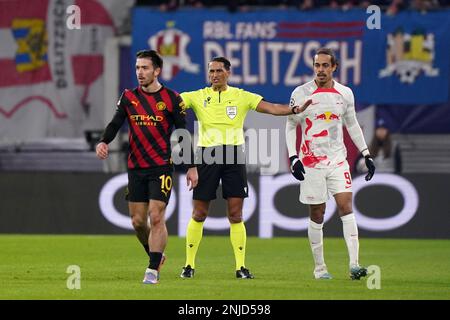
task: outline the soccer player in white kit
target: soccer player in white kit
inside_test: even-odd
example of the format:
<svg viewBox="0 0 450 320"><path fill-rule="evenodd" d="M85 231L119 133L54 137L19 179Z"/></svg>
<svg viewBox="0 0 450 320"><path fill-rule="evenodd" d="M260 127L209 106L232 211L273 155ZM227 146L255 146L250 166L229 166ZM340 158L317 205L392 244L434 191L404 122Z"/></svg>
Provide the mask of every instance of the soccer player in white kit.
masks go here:
<svg viewBox="0 0 450 320"><path fill-rule="evenodd" d="M323 251L323 225L326 202L329 198L329 194L334 196L343 225L343 232L349 255L349 267L351 279L359 279L367 274L366 268L360 266L358 261L359 249L358 231L355 217L352 211L352 183L349 166L346 158L347 152L343 139L343 128L344 124L353 141L364 157L368 172L365 178L368 182L376 171L356 116L353 93L351 89L333 80L333 72L337 70L338 63L332 50L325 48L320 48L314 56L314 65L315 79L296 88L291 95L291 106L300 105L311 98L312 102L306 110L301 113L288 117L286 127L286 139L291 165L291 171L295 178L300 180L300 202L309 205L310 219L308 229L308 236L311 247L315 265L313 274L315 279L332 279L325 263ZM300 160L296 150L296 126L301 124L302 138L300 153Z"/></svg>

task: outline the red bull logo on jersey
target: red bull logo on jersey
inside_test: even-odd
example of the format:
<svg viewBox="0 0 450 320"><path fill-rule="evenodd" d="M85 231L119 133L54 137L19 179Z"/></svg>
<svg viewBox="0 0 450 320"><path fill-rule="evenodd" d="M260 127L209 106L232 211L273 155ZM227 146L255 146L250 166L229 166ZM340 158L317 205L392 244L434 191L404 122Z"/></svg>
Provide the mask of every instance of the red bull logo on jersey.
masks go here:
<svg viewBox="0 0 450 320"><path fill-rule="evenodd" d="M433 61L435 56L434 41L435 34L430 33L426 34L423 30L416 30L409 34L404 32L401 27L394 32L387 35L386 67L379 71L379 78L385 78L393 75L397 75L402 83L414 83L416 78L422 73L428 77L437 77L439 74L439 69L433 67Z"/></svg>
<svg viewBox="0 0 450 320"><path fill-rule="evenodd" d="M328 123L329 122L335 120L340 120L340 115L335 114L327 111L321 114L319 114L315 116L315 120L323 120Z"/></svg>
<svg viewBox="0 0 450 320"><path fill-rule="evenodd" d="M197 74L200 72L200 65L192 62L190 57L187 52L188 45L191 40L189 35L178 29L174 28L175 24L173 20L166 23L167 28L158 32L147 40L150 48L157 51L164 59L164 68L162 69L161 78L164 80L169 81L181 71Z"/></svg>

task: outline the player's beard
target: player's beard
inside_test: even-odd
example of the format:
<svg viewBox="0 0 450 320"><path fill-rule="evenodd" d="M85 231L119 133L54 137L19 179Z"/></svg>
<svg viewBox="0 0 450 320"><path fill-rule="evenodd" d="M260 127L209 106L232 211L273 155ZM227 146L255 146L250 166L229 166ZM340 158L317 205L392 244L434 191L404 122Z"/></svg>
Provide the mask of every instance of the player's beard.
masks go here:
<svg viewBox="0 0 450 320"><path fill-rule="evenodd" d="M323 87L332 79L330 78L325 75L324 76L324 77L319 78L319 75L317 75L315 80L318 86L321 87Z"/></svg>
<svg viewBox="0 0 450 320"><path fill-rule="evenodd" d="M149 80L148 81L143 83L141 86L142 88L149 89L150 86L154 83L155 79L154 77L153 79Z"/></svg>

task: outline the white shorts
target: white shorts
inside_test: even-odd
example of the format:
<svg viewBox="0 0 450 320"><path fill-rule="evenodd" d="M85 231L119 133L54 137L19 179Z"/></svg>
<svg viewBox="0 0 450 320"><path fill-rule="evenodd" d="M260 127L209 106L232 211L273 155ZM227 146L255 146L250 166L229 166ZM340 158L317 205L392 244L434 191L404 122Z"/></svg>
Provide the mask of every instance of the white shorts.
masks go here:
<svg viewBox="0 0 450 320"><path fill-rule="evenodd" d="M305 167L305 179L300 182L300 194L299 201L305 204L319 204L327 202L330 193L333 196L338 193L347 192L352 192L352 182L348 162L344 161L340 166L332 168L311 168Z"/></svg>

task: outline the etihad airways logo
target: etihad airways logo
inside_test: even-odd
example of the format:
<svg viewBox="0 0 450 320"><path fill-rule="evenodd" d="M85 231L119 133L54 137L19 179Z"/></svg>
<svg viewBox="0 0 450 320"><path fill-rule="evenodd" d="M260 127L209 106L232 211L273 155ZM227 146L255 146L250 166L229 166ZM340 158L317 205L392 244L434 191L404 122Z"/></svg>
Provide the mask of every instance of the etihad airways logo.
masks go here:
<svg viewBox="0 0 450 320"><path fill-rule="evenodd" d="M145 115L141 115L137 114L138 115L130 115L130 119L135 125L142 126L156 126L158 121L159 122L160 122L164 120L164 117L162 116Z"/></svg>

